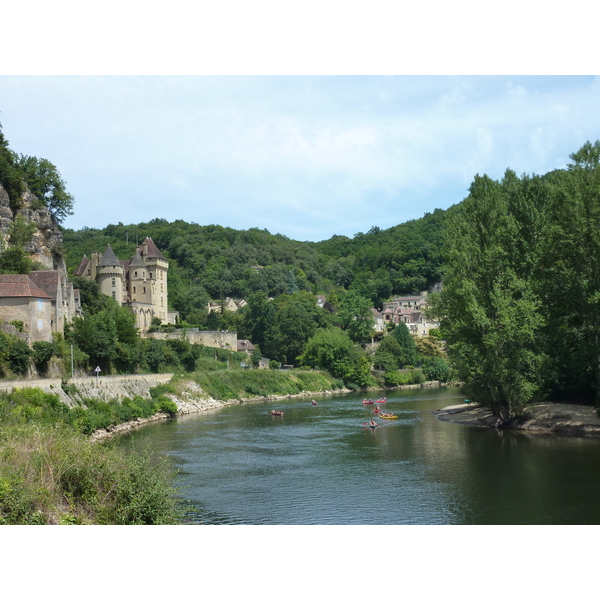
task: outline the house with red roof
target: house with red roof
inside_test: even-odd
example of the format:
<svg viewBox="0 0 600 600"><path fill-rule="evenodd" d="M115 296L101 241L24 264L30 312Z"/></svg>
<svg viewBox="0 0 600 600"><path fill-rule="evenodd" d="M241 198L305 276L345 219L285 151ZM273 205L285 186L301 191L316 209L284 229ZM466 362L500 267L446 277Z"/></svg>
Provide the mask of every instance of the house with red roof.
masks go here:
<svg viewBox="0 0 600 600"><path fill-rule="evenodd" d="M0 318L3 322L10 323L16 321L22 322L22 329L26 339L30 346L35 342L40 341L52 342L52 326L54 311L52 305L52 297L42 289L27 275L0 274Z"/></svg>

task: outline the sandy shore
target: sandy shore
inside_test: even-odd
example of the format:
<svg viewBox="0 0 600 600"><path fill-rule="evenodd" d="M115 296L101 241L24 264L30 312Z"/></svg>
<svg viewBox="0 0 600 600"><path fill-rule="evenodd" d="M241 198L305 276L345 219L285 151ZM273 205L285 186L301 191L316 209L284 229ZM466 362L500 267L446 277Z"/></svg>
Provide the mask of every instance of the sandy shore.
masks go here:
<svg viewBox="0 0 600 600"><path fill-rule="evenodd" d="M600 420L594 408L590 406L570 404L548 403L531 404L526 410L525 418L510 424L506 428L532 432L569 434L567 435L600 435ZM458 424L482 427L493 427L496 419L488 408L473 405L453 405L433 412L439 420Z"/></svg>

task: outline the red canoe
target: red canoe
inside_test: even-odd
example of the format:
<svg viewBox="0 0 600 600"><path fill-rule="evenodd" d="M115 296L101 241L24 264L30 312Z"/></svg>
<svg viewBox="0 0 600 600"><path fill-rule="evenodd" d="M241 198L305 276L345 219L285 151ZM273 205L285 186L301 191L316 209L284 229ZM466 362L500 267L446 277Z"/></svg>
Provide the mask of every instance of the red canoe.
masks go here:
<svg viewBox="0 0 600 600"><path fill-rule="evenodd" d="M364 404L362 405L371 405L375 403L371 400L364 399L362 403Z"/></svg>

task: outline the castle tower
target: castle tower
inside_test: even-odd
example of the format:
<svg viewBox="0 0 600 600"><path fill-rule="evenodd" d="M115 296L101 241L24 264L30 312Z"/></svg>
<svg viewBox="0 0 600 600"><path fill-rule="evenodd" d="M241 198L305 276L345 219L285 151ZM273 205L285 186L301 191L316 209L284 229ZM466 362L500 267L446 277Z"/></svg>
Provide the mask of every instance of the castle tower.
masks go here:
<svg viewBox="0 0 600 600"><path fill-rule="evenodd" d="M152 304L154 316L160 318L163 323L168 323L168 306L167 281L168 261L161 253L151 238L147 237L138 250L146 269L147 281L147 291L150 295L150 304Z"/></svg>
<svg viewBox="0 0 600 600"><path fill-rule="evenodd" d="M119 304L123 304L124 288L124 270L120 262L109 244L99 260L96 272L96 280L100 288L100 292L114 298Z"/></svg>
<svg viewBox="0 0 600 600"><path fill-rule="evenodd" d="M129 297L131 302L138 302L147 304L151 304L151 287L147 280L146 266L137 249L135 254L131 260L128 267L128 283Z"/></svg>

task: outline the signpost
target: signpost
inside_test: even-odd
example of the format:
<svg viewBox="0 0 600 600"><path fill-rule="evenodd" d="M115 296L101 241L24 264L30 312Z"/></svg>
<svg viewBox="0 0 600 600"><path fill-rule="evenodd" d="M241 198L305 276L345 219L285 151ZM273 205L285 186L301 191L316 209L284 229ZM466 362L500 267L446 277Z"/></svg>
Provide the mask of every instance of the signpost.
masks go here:
<svg viewBox="0 0 600 600"><path fill-rule="evenodd" d="M98 385L98 375L101 371L100 367L98 365L95 369L96 377L96 388Z"/></svg>

